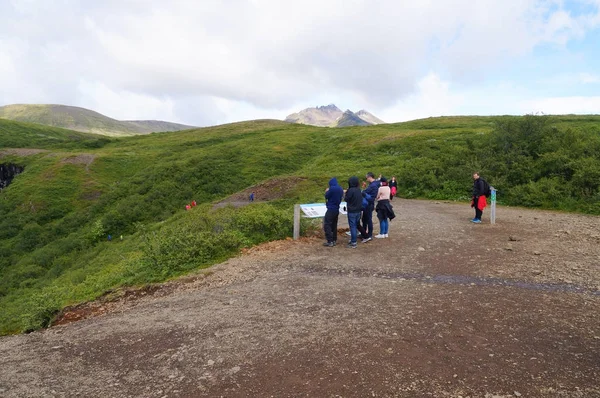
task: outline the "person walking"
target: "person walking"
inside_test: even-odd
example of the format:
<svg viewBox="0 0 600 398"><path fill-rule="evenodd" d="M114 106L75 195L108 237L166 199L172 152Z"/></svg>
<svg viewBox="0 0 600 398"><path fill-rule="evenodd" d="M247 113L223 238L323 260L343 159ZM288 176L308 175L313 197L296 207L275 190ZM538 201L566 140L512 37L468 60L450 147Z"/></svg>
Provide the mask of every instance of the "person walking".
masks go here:
<svg viewBox="0 0 600 398"><path fill-rule="evenodd" d="M374 237L377 238L388 238L389 226L389 221L395 217L390 201L391 190L385 177L380 178L381 185L378 190L378 193L376 198L377 202L376 213L377 211L377 216L380 222L380 233Z"/></svg>
<svg viewBox="0 0 600 398"><path fill-rule="evenodd" d="M369 172L366 176L367 182L369 183L367 187L364 191L369 197L368 201L368 205L364 212L363 219L366 224L364 226L367 232L368 237L365 239L363 239L363 243L365 243L372 240L373 236L373 227L372 216L374 209L375 205L374 203L377 196L380 185L380 181L376 180L373 173Z"/></svg>
<svg viewBox="0 0 600 398"><path fill-rule="evenodd" d="M396 196L397 192L397 181L395 176L392 176L390 182L389 181L390 193L390 200L393 200L394 196Z"/></svg>
<svg viewBox="0 0 600 398"><path fill-rule="evenodd" d="M348 222L350 229L350 240L347 248L357 248L357 226L361 217L362 199L362 194L359 185L359 178L353 175L348 181L349 188L347 190L344 198L347 204L347 212Z"/></svg>
<svg viewBox="0 0 600 398"><path fill-rule="evenodd" d="M470 222L477 223L481 223L482 213L483 215L483 210L487 205L486 195L488 194L489 189L489 185L480 176L478 172L475 172L473 175L474 184L473 185L473 193L471 205L472 208L475 208L475 216Z"/></svg>
<svg viewBox="0 0 600 398"><path fill-rule="evenodd" d="M334 177L329 182L329 187L325 190L326 207L327 209L324 218L323 225L326 241L323 246L331 247L335 246L337 242L337 229L339 213L339 207L344 194L343 189L338 183L337 179Z"/></svg>

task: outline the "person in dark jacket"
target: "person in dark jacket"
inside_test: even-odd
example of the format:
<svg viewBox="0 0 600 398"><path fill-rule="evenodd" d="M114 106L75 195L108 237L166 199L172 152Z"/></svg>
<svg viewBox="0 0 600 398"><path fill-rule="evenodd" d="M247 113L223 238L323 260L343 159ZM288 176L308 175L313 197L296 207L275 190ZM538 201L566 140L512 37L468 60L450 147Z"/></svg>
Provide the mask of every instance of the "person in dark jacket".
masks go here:
<svg viewBox="0 0 600 398"><path fill-rule="evenodd" d="M473 186L473 194L471 206L475 208L475 218L472 219L471 222L476 223L481 223L481 219L483 211L487 204L486 198L485 185L483 179L480 177L478 171L473 174L474 185Z"/></svg>
<svg viewBox="0 0 600 398"><path fill-rule="evenodd" d="M359 236L362 240L364 240L368 238L368 236L364 227L366 224L364 220L365 210L367 208L368 204L367 194L363 191L362 194L362 208L361 217L362 223L360 220L357 224L357 229ZM350 230L345 233L349 236L351 235L351 234Z"/></svg>
<svg viewBox="0 0 600 398"><path fill-rule="evenodd" d="M363 244L373 239L373 225L372 218L373 212L375 205L374 203L377 196L380 185L380 181L375 179L374 174L370 172L366 174L366 178L369 184L367 188L363 191L370 196L370 199L368 205L363 215L363 219L366 224L364 226L367 232L368 237L365 239L363 239Z"/></svg>
<svg viewBox="0 0 600 398"><path fill-rule="evenodd" d="M359 222L361 216L362 204L362 194L359 185L359 181L358 177L354 176L348 180L349 187L345 194L345 198L347 209L348 223L350 228L351 236L348 246L350 248L357 248L357 225Z"/></svg>
<svg viewBox="0 0 600 398"><path fill-rule="evenodd" d="M337 242L337 228L339 213L339 207L344 194L343 189L338 183L337 179L334 177L329 182L329 188L327 188L325 193L326 203L326 207L327 209L324 217L323 226L327 242L324 243L324 246L331 247L335 246Z"/></svg>

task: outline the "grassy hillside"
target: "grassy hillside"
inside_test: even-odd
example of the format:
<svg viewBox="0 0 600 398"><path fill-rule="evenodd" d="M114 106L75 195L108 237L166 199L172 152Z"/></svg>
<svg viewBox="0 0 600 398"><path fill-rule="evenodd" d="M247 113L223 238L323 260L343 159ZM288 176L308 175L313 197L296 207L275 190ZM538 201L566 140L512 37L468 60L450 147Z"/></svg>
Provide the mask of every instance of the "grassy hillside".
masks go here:
<svg viewBox="0 0 600 398"><path fill-rule="evenodd" d="M110 136L127 136L155 132L184 130L194 127L168 122L151 120L147 121L121 121L110 118L99 113L85 108L61 105L49 105L17 104L0 107L0 119L5 119L62 128L79 131Z"/></svg>
<svg viewBox="0 0 600 398"><path fill-rule="evenodd" d="M111 141L106 137L94 134L88 134L69 130L30 123L18 122L2 119L0 119L0 150L3 148L60 148L64 149L69 148L98 148Z"/></svg>
<svg viewBox="0 0 600 398"><path fill-rule="evenodd" d="M400 197L469 200L472 170L477 170L500 191L499 200L506 204L569 210L600 214L600 116L532 117L450 117L426 119L397 124L329 129L271 121L254 121L179 132L99 140L92 136L56 129L39 130L26 124L5 122L0 130L0 149L11 146L48 149L25 157L14 151L0 150L0 163L15 163L26 168L0 196L0 333L11 333L43 327L63 306L92 299L118 287L164 280L196 268L208 266L238 252L241 247L291 235L292 204L320 201L329 178L336 175L342 182L352 175L364 176L367 171L398 176ZM226 208L212 211L212 203L263 181L282 188L270 203L256 203L240 209ZM200 205L188 212L183 208L194 199Z"/></svg>

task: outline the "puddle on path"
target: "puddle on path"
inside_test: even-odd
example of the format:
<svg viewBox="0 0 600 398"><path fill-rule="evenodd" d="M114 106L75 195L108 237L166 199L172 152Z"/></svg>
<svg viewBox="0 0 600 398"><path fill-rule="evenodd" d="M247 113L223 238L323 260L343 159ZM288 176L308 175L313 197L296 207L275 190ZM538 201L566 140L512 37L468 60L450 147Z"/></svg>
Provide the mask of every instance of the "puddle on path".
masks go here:
<svg viewBox="0 0 600 398"><path fill-rule="evenodd" d="M362 269L344 270L311 268L306 271L311 274L321 274L356 277L370 277L386 279L407 280L413 280L426 283L439 284L449 284L479 286L506 287L511 287L529 290L533 290L551 292L564 292L585 294L600 297L600 290L588 288L573 284L561 283L540 283L498 278L454 275L430 275L415 273L389 272L374 272L370 270Z"/></svg>

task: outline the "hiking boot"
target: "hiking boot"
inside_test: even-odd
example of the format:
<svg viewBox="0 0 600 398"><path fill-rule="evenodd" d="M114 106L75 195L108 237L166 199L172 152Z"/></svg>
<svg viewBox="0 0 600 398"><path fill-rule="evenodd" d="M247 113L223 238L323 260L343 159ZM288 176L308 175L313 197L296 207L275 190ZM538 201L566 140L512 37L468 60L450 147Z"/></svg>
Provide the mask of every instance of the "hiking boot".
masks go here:
<svg viewBox="0 0 600 398"><path fill-rule="evenodd" d="M327 242L323 243L323 246L328 247L333 247L334 245L334 243L332 242Z"/></svg>
<svg viewBox="0 0 600 398"><path fill-rule="evenodd" d="M357 248L357 244L355 243L350 242L347 246L349 248L357 249L355 248Z"/></svg>
<svg viewBox="0 0 600 398"><path fill-rule="evenodd" d="M372 240L372 238L370 237L366 237L368 238L362 239L362 243L366 243Z"/></svg>
<svg viewBox="0 0 600 398"><path fill-rule="evenodd" d="M385 234L379 234L374 237L378 239L385 238Z"/></svg>

